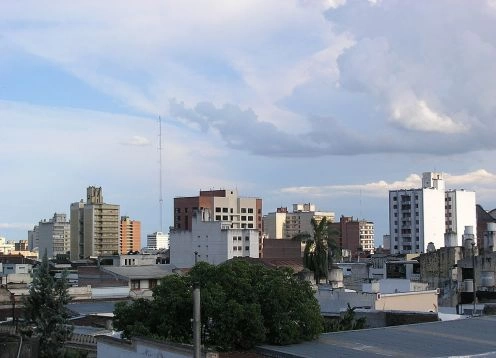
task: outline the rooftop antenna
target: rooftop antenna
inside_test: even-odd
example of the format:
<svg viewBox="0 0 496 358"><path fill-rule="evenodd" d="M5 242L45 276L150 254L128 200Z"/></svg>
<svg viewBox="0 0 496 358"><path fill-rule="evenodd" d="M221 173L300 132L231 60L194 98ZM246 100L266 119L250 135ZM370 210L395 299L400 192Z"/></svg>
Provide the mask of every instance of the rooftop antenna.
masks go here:
<svg viewBox="0 0 496 358"><path fill-rule="evenodd" d="M160 224L160 232L164 233L163 228L163 198L162 177L162 121L160 115L159 118L159 141L158 145L159 157L159 204L160 218L159 216Z"/></svg>

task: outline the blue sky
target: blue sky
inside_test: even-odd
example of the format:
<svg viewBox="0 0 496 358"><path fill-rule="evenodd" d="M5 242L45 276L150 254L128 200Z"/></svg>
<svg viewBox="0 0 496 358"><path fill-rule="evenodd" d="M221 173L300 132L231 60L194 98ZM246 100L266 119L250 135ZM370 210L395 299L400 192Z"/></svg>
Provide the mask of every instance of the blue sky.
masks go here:
<svg viewBox="0 0 496 358"><path fill-rule="evenodd" d="M27 238L27 229L56 212L69 212L69 204L84 198L87 185L103 186L104 201L121 205L121 214L142 221L143 235L159 229L158 188L158 116L163 117L164 223L172 224L172 197L196 195L200 189L236 187L241 195L263 197L265 213L300 202L314 202L319 209L375 221L377 245L388 230L387 190L419 186L422 171L446 172L447 187L476 190L478 202L488 209L496 207L496 164L493 159L496 146L496 2L492 0L454 1L347 0L201 1L110 1L58 2L0 2L0 160L1 176L0 235L14 240Z"/></svg>

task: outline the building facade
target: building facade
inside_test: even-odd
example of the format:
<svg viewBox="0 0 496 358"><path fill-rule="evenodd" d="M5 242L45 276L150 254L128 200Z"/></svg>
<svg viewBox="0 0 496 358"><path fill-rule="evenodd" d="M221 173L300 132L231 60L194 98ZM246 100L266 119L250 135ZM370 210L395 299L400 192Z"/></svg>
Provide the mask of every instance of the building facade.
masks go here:
<svg viewBox="0 0 496 358"><path fill-rule="evenodd" d="M120 222L120 241L119 239L120 247L120 253L125 254L131 251L132 252L139 251L141 248L141 222L136 220L132 220L127 216L122 216Z"/></svg>
<svg viewBox="0 0 496 358"><path fill-rule="evenodd" d="M460 190L451 190L445 191L445 185L442 173L425 172L422 178L422 188L416 189L394 190L389 192L389 215L391 244L391 253L425 253L428 245L431 241L436 249L444 246L444 233L456 233L458 242L460 245L465 226L471 226L476 227L476 217L475 192Z"/></svg>
<svg viewBox="0 0 496 358"><path fill-rule="evenodd" d="M65 213L55 213L52 219L40 221L38 225L32 231L37 233L37 242L38 252L42 258L46 251L48 258L53 258L60 254L68 254L70 251L70 224Z"/></svg>
<svg viewBox="0 0 496 358"><path fill-rule="evenodd" d="M338 239L336 243L341 249L350 250L352 257L357 257L362 255L373 254L375 249L374 236L374 223L369 221L353 219L352 217L341 216L340 221L335 223L331 223L330 226L331 230L334 230Z"/></svg>
<svg viewBox="0 0 496 358"><path fill-rule="evenodd" d="M475 192L463 190L449 190L445 192L445 222L446 232L456 233L457 239L457 246L462 246L462 237L464 232L465 226L472 226L476 232L474 233L477 237L477 224L476 205Z"/></svg>
<svg viewBox="0 0 496 358"><path fill-rule="evenodd" d="M318 223L325 217L327 221L333 223L335 216L335 212L317 211L315 205L308 203L304 204L293 204L293 211L289 213L286 207L277 208L276 212L269 213L263 217L263 229L265 234L271 239L290 239L300 234L306 233L312 235L313 233L313 227L310 220L315 219Z"/></svg>
<svg viewBox="0 0 496 358"><path fill-rule="evenodd" d="M262 199L253 197L239 197L237 190L218 190L200 191L199 196L189 197L178 197L174 198L174 229L192 231L192 222L194 213L207 209L210 213L212 221L221 221L229 224L232 229L254 229L259 231L259 252L261 252L262 246Z"/></svg>
<svg viewBox="0 0 496 358"><path fill-rule="evenodd" d="M258 230L254 228L233 228L231 221L224 221L212 220L211 215L208 209L204 209L199 212L195 212L192 217L192 227L191 231L185 230L172 230L170 234L170 263L175 266L181 268L188 268L194 266L196 262L203 261L212 264L219 264L235 257L246 257L259 258Z"/></svg>
<svg viewBox="0 0 496 358"><path fill-rule="evenodd" d="M155 233L147 235L147 248L152 250L169 249L169 235L161 232L155 232Z"/></svg>
<svg viewBox="0 0 496 358"><path fill-rule="evenodd" d="M120 249L119 244L119 213L120 209L119 205L109 204L104 203L101 187L87 187L87 202L79 201L81 202L71 204L71 259L74 260L96 256L119 254Z"/></svg>
<svg viewBox="0 0 496 358"><path fill-rule="evenodd" d="M428 243L433 242L436 248L444 246L445 218L445 202L444 181L441 173L423 173L422 183L423 187L419 189L394 190L389 192L389 217L391 241L391 253L421 253L426 252Z"/></svg>

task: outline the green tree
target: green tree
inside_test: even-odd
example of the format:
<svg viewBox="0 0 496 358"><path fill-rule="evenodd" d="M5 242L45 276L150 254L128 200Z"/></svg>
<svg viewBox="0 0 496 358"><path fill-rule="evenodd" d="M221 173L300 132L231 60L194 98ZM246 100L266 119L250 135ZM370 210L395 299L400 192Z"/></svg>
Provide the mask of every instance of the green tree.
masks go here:
<svg viewBox="0 0 496 358"><path fill-rule="evenodd" d="M315 218L312 218L311 222L313 229L313 237L308 238L304 250L304 266L314 272L315 281L318 285L323 277L327 283L328 277L328 223L326 217L324 217L319 221L315 220Z"/></svg>
<svg viewBox="0 0 496 358"><path fill-rule="evenodd" d="M326 325L326 331L329 332L343 331L352 330L356 330L365 328L366 324L366 318L362 317L358 319L354 319L356 314L355 311L356 308L352 308L348 302L347 310L344 315L338 320L330 324Z"/></svg>
<svg viewBox="0 0 496 358"><path fill-rule="evenodd" d="M69 339L72 333L72 327L68 323L69 314L66 305L70 300L68 292L68 287L67 272L64 272L61 279L56 281L49 273L49 265L46 252L40 266L34 271L33 280L28 296L24 300L26 322L34 327L31 333L39 338L40 357L59 357L64 354L62 347L64 342Z"/></svg>
<svg viewBox="0 0 496 358"><path fill-rule="evenodd" d="M323 323L318 303L308 282L298 281L290 270L270 269L259 264L240 259L236 259L217 266L199 262L186 276L171 275L164 278L154 290L153 300L146 304L138 301L128 304L118 305L114 313L114 327L123 330L127 338L136 335L146 335L176 342L192 342L192 282L200 282L201 291L202 339L205 345L221 350L248 349L260 343L288 344L316 338L323 331Z"/></svg>

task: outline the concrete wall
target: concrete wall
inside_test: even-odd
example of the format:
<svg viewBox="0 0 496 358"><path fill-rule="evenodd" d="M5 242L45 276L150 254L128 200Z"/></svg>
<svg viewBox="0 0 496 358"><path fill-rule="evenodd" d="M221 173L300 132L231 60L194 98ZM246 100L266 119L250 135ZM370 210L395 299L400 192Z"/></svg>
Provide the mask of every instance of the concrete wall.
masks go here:
<svg viewBox="0 0 496 358"><path fill-rule="evenodd" d="M193 351L192 347L167 344L158 341L141 339L134 338L131 343L119 339L106 336L97 336L97 358L123 358L146 357L156 357L179 358L189 358L193 356Z"/></svg>
<svg viewBox="0 0 496 358"><path fill-rule="evenodd" d="M390 294L381 294L377 295L377 299L374 306L375 310L388 311L407 311L430 312L438 312L437 291L424 291L422 292L413 292Z"/></svg>

